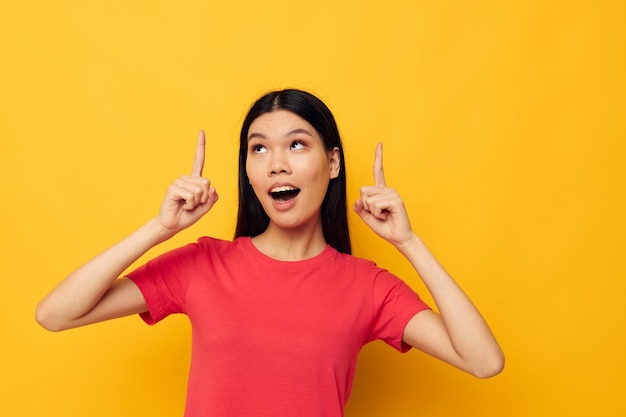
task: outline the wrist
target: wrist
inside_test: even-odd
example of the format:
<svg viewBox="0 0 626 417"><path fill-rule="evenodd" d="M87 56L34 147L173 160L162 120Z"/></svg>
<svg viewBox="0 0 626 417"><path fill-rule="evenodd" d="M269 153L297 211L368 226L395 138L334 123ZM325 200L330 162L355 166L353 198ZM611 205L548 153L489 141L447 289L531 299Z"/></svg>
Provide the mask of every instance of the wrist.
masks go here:
<svg viewBox="0 0 626 417"><path fill-rule="evenodd" d="M416 249L424 246L421 240L418 235L411 231L410 235L405 239L399 242L394 242L393 244L402 254L406 255L412 252Z"/></svg>
<svg viewBox="0 0 626 417"><path fill-rule="evenodd" d="M141 228L141 230L145 231L150 240L151 240L156 244L163 242L169 239L177 233L171 229L169 229L161 224L157 218L152 219Z"/></svg>

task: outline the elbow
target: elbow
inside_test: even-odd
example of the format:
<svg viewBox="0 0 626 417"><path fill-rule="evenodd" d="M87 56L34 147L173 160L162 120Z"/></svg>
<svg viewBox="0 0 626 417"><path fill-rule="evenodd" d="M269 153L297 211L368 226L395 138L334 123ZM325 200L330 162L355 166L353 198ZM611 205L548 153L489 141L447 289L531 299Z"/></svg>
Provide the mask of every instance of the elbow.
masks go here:
<svg viewBox="0 0 626 417"><path fill-rule="evenodd" d="M44 302L40 302L36 309L35 315L35 319L38 324L45 329L52 332L58 332L63 330L67 327L62 326L61 321L57 319L55 314L47 309Z"/></svg>
<svg viewBox="0 0 626 417"><path fill-rule="evenodd" d="M471 374L478 378L484 379L493 377L499 374L503 371L505 363L504 353L499 349L498 352L495 352L487 357L480 365L471 370Z"/></svg>

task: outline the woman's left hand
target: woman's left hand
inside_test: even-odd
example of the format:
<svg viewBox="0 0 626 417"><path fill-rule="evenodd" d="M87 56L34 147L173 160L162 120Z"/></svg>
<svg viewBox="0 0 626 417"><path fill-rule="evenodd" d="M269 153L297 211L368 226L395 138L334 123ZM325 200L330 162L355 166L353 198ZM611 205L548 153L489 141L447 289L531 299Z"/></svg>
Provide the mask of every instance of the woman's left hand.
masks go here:
<svg viewBox="0 0 626 417"><path fill-rule="evenodd" d="M360 198L355 202L354 210L373 231L383 238L396 246L401 246L414 236L410 223L402 198L394 189L387 187L385 180L382 159L382 142L377 145L374 162L374 175L375 185L361 187L360 192Z"/></svg>

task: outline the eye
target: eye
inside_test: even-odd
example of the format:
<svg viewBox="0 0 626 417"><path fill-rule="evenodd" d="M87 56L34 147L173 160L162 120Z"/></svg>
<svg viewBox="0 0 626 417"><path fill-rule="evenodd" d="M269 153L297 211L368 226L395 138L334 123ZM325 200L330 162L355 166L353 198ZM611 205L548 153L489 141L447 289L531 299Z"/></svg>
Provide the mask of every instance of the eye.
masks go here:
<svg viewBox="0 0 626 417"><path fill-rule="evenodd" d="M303 142L299 140L296 140L291 144L290 149L294 150L303 149L305 146Z"/></svg>
<svg viewBox="0 0 626 417"><path fill-rule="evenodd" d="M250 148L252 153L266 153L267 151L266 147L262 145L258 144L252 144Z"/></svg>

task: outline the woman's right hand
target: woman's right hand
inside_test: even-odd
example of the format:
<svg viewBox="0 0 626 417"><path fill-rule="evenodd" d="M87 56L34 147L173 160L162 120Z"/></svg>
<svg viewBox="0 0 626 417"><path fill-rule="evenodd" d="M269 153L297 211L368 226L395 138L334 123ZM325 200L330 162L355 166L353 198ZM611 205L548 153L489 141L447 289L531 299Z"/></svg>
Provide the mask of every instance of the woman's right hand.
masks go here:
<svg viewBox="0 0 626 417"><path fill-rule="evenodd" d="M208 179L202 177L205 155L205 136L204 131L200 131L191 175L184 175L174 181L169 187L161 206L159 214L156 219L159 225L171 236L192 225L211 209L218 199L218 194Z"/></svg>
<svg viewBox="0 0 626 417"><path fill-rule="evenodd" d="M147 306L140 290L127 278L117 279L129 266L154 246L194 223L209 211L218 198L215 188L211 186L209 180L202 177L205 149L205 136L202 130L198 138L196 154L191 175L179 178L169 187L158 216L124 239L88 261L73 272L46 296L37 306L36 319L44 328L54 331L72 328L141 312L147 311Z"/></svg>

